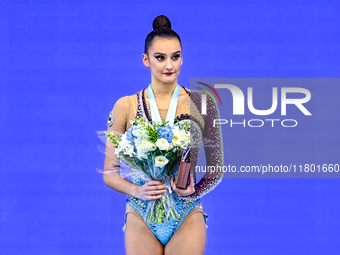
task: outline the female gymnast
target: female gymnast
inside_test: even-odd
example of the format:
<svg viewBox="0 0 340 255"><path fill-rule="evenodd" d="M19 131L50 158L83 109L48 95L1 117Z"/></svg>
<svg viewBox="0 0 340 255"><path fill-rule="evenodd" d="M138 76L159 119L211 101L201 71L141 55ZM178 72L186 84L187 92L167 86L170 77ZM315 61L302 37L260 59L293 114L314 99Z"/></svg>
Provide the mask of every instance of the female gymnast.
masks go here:
<svg viewBox="0 0 340 255"><path fill-rule="evenodd" d="M152 115L150 101L155 99L157 111L162 120L170 120L176 123L188 120L192 123L192 139L196 141L208 142L214 146L205 146L207 166L223 166L223 154L221 126L213 126L213 119L219 119L218 108L210 97L202 91L194 91L178 85L177 80L183 60L182 44L178 34L172 30L170 21L165 15L160 15L153 20L153 30L146 36L143 58L143 64L151 70L151 81L148 87L133 95L121 97L114 105L107 122L107 132L123 133L131 127L130 121L142 116L150 122L156 117ZM206 243L206 223L208 216L203 210L200 198L216 187L222 180L223 172L217 171L207 171L197 184L196 181L195 165L200 146L196 146L190 153L191 170L190 183L186 189L176 188L174 175L171 181L171 187L176 209L180 217L163 223L150 223L144 221L145 209L149 201L159 199L168 187L161 182L154 180L147 182L134 178L129 181L117 175L103 174L104 182L107 186L119 192L127 195L124 231L125 235L125 247L127 255L159 255L204 254ZM206 95L207 114L201 115L202 93ZM104 168L111 168L116 166L110 157L105 156ZM175 107L175 116L169 115L171 107ZM171 103L172 98L179 98L176 104Z"/></svg>

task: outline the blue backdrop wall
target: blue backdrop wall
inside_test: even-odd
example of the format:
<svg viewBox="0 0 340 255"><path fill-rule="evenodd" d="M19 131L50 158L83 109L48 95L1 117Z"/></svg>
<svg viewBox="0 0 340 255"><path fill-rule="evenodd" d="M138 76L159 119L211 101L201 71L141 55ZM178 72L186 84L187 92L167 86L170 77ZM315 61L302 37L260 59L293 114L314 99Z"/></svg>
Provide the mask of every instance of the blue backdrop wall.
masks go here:
<svg viewBox="0 0 340 255"><path fill-rule="evenodd" d="M141 63L145 37L152 29L152 20L161 13L169 17L176 32L181 36L184 60L178 82L188 88L192 77L240 77L245 78L268 77L278 78L293 77L339 77L339 38L340 7L338 1L321 0L307 1L276 0L270 1L181 1L161 2L151 1L49 0L14 1L2 0L0 6L0 154L1 161L0 182L0 254L124 254L124 235L122 229L124 222L125 196L105 187L101 175L94 170L103 166L103 154L97 151L98 140L94 131L105 130L107 117L117 99L128 94L133 94L147 86L150 81L150 71ZM339 194L339 179L261 179L225 179L213 192L202 199L204 208L209 216L207 254L336 254L340 247ZM339 143L335 143L329 150L339 152ZM224 160L228 164L228 153ZM339 89L333 95L339 95Z"/></svg>

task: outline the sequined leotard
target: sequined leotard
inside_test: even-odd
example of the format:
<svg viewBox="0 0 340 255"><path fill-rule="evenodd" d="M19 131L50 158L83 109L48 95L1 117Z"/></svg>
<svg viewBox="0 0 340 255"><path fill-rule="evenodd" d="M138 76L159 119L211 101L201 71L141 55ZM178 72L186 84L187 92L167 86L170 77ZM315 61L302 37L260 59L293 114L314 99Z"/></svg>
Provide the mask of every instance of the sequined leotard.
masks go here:
<svg viewBox="0 0 340 255"><path fill-rule="evenodd" d="M200 147L196 147L190 151L190 161L193 162L191 171L194 175L195 189L194 193L185 197L178 197L172 192L171 194L174 199L177 212L179 212L180 217L164 223L149 223L144 221L145 210L149 201L145 201L131 196L127 196L126 204L125 223L127 213L132 213L144 222L163 245L166 244L185 219L195 212L202 212L206 223L208 216L203 210L200 198L216 187L221 181L223 176L223 172L215 171L207 171L198 183L196 183L196 176L194 171ZM204 147L207 161L207 166L223 166L223 154L221 128L220 126L213 127L213 119L219 119L219 114L218 109L211 98L207 95L207 115L201 115L201 100L203 92L193 91L183 87L185 94L183 98L178 102L175 123L177 123L185 120L189 120L193 123L191 132L193 136L193 140L205 143L208 141L215 146ZM110 114L108 122L108 131L123 133L131 126L130 121L137 117L143 117L151 122L151 115L147 97L145 97L145 89L134 95L124 97L118 100ZM130 182L142 186L145 182L139 179L131 178ZM125 231L125 224L122 230ZM176 170L175 176L178 174Z"/></svg>

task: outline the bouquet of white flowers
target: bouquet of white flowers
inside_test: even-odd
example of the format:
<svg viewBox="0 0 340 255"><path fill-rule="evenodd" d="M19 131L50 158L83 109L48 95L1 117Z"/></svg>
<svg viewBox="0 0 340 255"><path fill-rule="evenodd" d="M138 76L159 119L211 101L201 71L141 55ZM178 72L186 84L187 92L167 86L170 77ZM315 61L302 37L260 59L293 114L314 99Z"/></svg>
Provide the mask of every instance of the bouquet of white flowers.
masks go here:
<svg viewBox="0 0 340 255"><path fill-rule="evenodd" d="M168 186L167 192L162 194L162 198L149 201L144 221L159 223L170 220L170 217L177 218L178 214L175 209L172 198L170 181L180 163L182 152L189 147L190 141L190 122L188 121L170 126L167 121L163 121L157 124L153 123L152 124L142 118L131 121L132 125L124 134L116 134L112 132L108 133L104 132L107 140L113 144L116 149L114 153L120 161L123 161L129 168L122 167L102 170L97 169L98 172L105 173L119 172L122 177L136 177L144 181L157 180ZM110 150L99 147L100 150L113 158ZM103 132L99 132L98 135L103 135Z"/></svg>

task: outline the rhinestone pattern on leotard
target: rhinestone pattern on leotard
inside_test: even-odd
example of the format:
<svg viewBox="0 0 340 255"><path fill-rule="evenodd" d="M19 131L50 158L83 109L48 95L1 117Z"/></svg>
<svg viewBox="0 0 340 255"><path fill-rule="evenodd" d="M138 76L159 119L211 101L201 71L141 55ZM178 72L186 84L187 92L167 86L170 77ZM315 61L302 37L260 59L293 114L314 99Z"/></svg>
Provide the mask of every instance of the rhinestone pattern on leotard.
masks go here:
<svg viewBox="0 0 340 255"><path fill-rule="evenodd" d="M171 218L168 222L160 223L145 222L153 233L164 246L176 231L188 214L194 209L200 208L203 214L206 223L208 216L203 210L200 199L196 199L195 201L184 201L178 197L172 192L171 195L174 201L174 206L176 210L179 214L179 217L175 219ZM150 201L144 201L140 199L136 198L132 196L128 196L126 202L128 206L132 206L140 215L144 219L146 213L146 209ZM138 179L134 179L133 177L130 181L138 185L143 185L145 182ZM123 231L126 229L124 224ZM125 222L126 220L126 214L125 216Z"/></svg>

